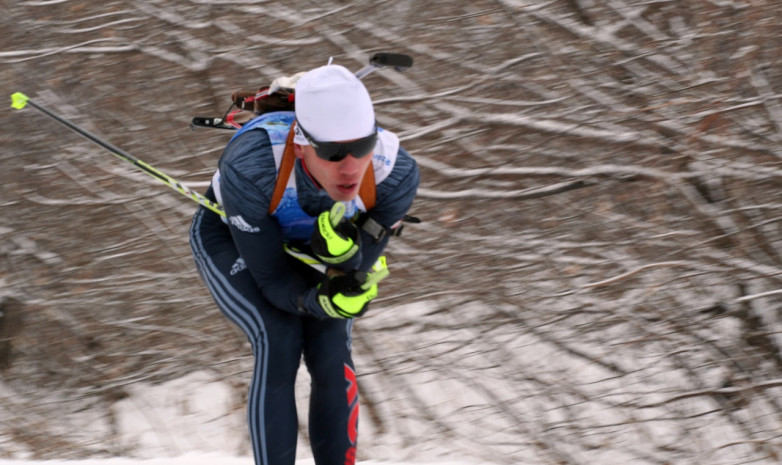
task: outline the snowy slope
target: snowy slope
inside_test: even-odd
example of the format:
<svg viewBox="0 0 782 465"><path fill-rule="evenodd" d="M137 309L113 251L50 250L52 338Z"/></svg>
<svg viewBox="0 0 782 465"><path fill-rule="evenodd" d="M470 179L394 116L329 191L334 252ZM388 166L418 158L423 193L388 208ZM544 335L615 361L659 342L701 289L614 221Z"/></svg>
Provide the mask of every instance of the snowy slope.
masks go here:
<svg viewBox="0 0 782 465"><path fill-rule="evenodd" d="M140 460L118 458L112 459L77 460L67 461L42 461L0 460L0 465L251 465L255 462L250 457L233 457L214 454L190 454L182 457ZM389 462L365 461L357 465L427 465L422 463L404 462ZM462 462L439 462L431 465L491 465L486 463L482 464L469 464ZM295 465L313 465L313 460L298 460Z"/></svg>

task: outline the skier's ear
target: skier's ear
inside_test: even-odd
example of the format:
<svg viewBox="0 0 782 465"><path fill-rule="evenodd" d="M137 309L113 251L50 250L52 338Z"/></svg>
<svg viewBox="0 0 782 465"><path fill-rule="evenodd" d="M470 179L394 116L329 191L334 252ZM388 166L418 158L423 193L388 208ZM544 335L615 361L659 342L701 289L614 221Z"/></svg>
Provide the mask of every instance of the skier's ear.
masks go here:
<svg viewBox="0 0 782 465"><path fill-rule="evenodd" d="M293 148L294 148L294 152L297 158L303 159L305 153L306 147L302 145L294 143Z"/></svg>

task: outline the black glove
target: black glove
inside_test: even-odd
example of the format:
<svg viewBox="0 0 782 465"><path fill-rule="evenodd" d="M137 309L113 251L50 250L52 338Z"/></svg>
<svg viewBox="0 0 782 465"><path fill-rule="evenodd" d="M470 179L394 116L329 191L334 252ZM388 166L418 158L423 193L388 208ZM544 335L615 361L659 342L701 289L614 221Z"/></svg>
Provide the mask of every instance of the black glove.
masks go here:
<svg viewBox="0 0 782 465"><path fill-rule="evenodd" d="M381 257L370 272L353 271L345 274L337 274L325 278L318 288L317 295L317 302L321 309L331 318L352 318L360 316L368 309L369 302L377 296L378 290L377 283L389 275L385 257Z"/></svg>
<svg viewBox="0 0 782 465"><path fill-rule="evenodd" d="M324 263L333 265L343 263L353 257L358 251L360 247L360 237L357 227L352 223L344 218L345 206L340 202L336 202L328 212L323 212L318 216L315 227L311 236L311 248L314 254Z"/></svg>

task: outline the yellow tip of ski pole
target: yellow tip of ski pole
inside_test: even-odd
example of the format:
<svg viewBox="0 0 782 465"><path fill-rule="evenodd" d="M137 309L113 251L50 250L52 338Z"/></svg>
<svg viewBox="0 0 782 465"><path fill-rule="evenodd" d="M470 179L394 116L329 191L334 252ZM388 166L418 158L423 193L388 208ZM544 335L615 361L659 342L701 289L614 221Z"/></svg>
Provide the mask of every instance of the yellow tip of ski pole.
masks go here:
<svg viewBox="0 0 782 465"><path fill-rule="evenodd" d="M12 107L15 109L21 109L25 107L29 99L30 98L21 92L17 92L11 95L12 103Z"/></svg>

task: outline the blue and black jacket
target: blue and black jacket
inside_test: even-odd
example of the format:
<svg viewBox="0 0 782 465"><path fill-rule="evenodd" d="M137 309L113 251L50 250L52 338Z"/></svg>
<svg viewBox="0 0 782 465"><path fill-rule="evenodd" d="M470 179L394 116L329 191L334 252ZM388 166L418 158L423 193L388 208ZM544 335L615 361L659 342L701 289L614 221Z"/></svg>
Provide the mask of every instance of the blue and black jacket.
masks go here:
<svg viewBox="0 0 782 465"><path fill-rule="evenodd" d="M287 137L294 118L294 112L265 113L244 126L229 142L222 155L212 182L211 192L226 211L226 222L236 247L264 297L277 308L287 312L321 314L316 300L317 284L322 277L304 269L284 251L283 244L306 245L313 230L317 215L330 209L334 202L306 173L300 159L296 160L282 199L271 214L269 210ZM398 136L389 131L379 130L378 141L372 161L376 186L374 206L367 210L360 197L346 204L346 217L355 217L359 215L388 230L398 225L411 206L419 183L419 171L413 158L399 146ZM388 235L378 238L361 229L361 251L340 267L368 271L381 255L388 242Z"/></svg>

